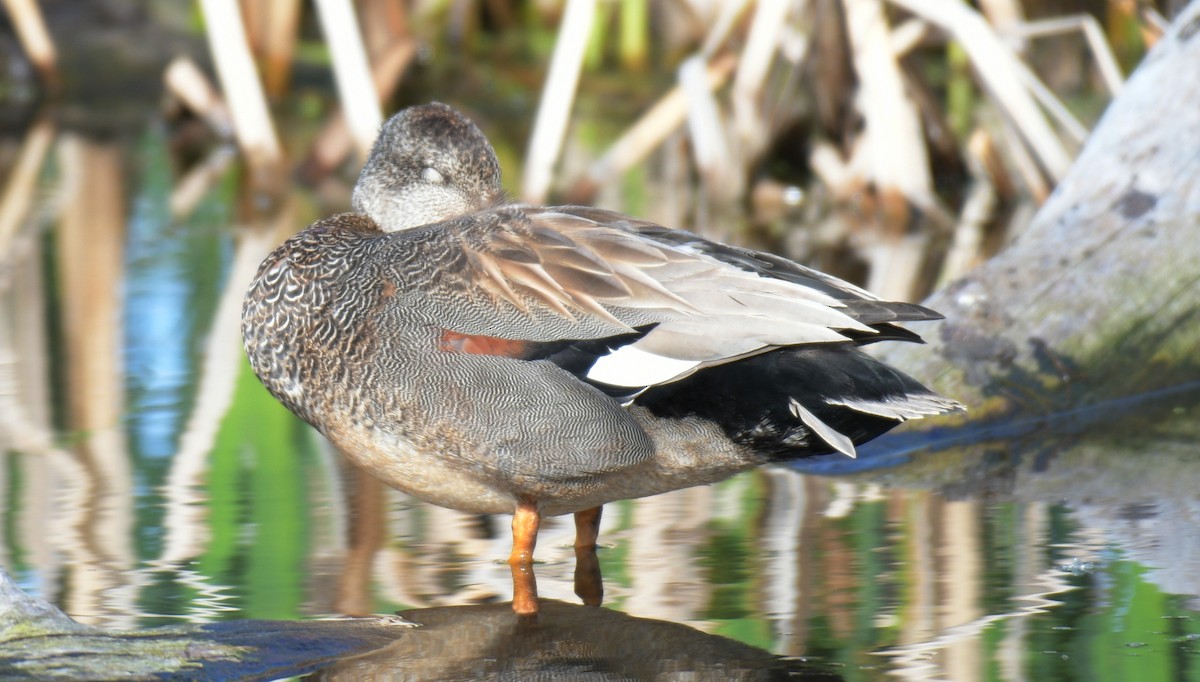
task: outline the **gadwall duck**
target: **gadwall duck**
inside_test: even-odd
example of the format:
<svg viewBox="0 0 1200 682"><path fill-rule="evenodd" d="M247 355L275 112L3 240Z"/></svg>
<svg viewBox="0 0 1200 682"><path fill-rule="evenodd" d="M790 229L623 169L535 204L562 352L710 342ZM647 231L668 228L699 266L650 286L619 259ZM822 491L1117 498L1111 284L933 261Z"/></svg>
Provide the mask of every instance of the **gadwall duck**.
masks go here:
<svg viewBox="0 0 1200 682"><path fill-rule="evenodd" d="M449 106L434 104L406 109L385 123L354 189L351 212L321 220L283 243L263 262L244 302L244 345L255 373L274 396L356 462L391 486L431 503L468 512L513 514L514 610L528 615L538 609L530 564L541 517L575 513L578 547L594 551L601 504L715 482L757 465L829 453L854 456L856 447L902 422L961 407L857 348L874 340L921 340L895 322L941 319L920 305L882 301L856 286L777 256L716 242L594 207L539 207L506 202L494 149L475 125Z"/></svg>

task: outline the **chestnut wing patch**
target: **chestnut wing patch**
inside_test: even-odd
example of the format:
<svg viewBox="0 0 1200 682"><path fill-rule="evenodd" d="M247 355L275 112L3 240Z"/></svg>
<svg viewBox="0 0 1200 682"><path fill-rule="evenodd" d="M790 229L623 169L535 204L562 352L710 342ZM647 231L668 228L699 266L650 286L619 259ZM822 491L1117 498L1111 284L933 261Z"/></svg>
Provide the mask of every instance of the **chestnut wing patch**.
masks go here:
<svg viewBox="0 0 1200 682"><path fill-rule="evenodd" d="M439 339L438 349L444 352L508 357L519 359L531 359L531 353L536 356L542 343L493 337L493 336L465 334L443 329Z"/></svg>
<svg viewBox="0 0 1200 682"><path fill-rule="evenodd" d="M438 338L438 350L443 352L504 357L528 361L543 360L550 362L608 393L625 395L628 391L611 387L589 380L587 376L589 371L599 358L607 356L617 349L634 342L650 331L653 326L645 326L630 333L601 339L544 341L515 340L482 335L465 334L443 328Z"/></svg>

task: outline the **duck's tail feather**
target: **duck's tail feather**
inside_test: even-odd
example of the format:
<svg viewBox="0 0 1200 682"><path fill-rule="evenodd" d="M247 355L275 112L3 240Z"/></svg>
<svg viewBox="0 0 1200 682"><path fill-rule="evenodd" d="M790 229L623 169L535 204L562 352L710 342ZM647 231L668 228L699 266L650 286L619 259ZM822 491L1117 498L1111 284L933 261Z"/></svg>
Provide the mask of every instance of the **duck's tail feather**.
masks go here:
<svg viewBox="0 0 1200 682"><path fill-rule="evenodd" d="M662 417L699 417L719 424L730 439L774 461L838 452L854 457L856 445L869 441L906 420L962 409L959 403L937 395L902 372L859 351L850 344L784 348L724 365L708 368L676 383L651 388L636 398L636 402Z"/></svg>

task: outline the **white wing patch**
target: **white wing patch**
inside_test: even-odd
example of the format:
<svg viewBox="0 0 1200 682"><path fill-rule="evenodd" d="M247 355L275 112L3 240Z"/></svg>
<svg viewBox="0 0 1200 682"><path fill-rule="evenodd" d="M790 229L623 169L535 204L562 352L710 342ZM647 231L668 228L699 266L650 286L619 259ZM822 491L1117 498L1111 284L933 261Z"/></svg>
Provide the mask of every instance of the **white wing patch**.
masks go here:
<svg viewBox="0 0 1200 682"><path fill-rule="evenodd" d="M797 417L819 437L836 450L851 458L857 458L856 450L852 440L823 422L794 398L789 398L789 408L793 415Z"/></svg>
<svg viewBox="0 0 1200 682"><path fill-rule="evenodd" d="M688 375L700 367L702 363L698 361L672 358L644 351L632 344L624 346L598 359L589 370L587 376L591 380L616 386L629 387L645 387L670 382Z"/></svg>

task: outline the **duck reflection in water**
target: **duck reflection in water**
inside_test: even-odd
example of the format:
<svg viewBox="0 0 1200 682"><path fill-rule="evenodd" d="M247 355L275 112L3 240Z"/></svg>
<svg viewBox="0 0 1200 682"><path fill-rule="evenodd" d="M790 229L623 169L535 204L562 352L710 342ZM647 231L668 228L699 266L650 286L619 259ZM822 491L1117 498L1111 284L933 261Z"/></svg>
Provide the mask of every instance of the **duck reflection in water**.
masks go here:
<svg viewBox="0 0 1200 682"><path fill-rule="evenodd" d="M433 104L407 109L386 122L353 191L353 212L321 220L287 241L264 260L244 302L244 343L254 371L272 394L361 466L388 484L425 501L472 513L513 513L513 610L522 615L539 610L531 560L542 516L574 513L580 597L598 605L602 595L594 553L603 503L715 482L757 465L837 452L854 457L855 447L904 421L961 407L857 348L881 340L920 341L919 337L894 323L939 319L935 312L914 304L881 301L860 288L774 255L726 245L601 209L575 206L535 207L505 201L495 151L475 125L447 105Z"/></svg>
<svg viewBox="0 0 1200 682"><path fill-rule="evenodd" d="M642 618L606 609L593 609L546 599L536 621L513 618L506 605L453 606L399 612L400 618L422 627L404 630L393 644L370 653L347 658L319 671L312 679L331 680L391 679L401 673L406 680L501 680L524 679L649 680L661 679L764 680L778 679L835 681L844 679L835 665L824 661L779 656L750 645L673 622Z"/></svg>

